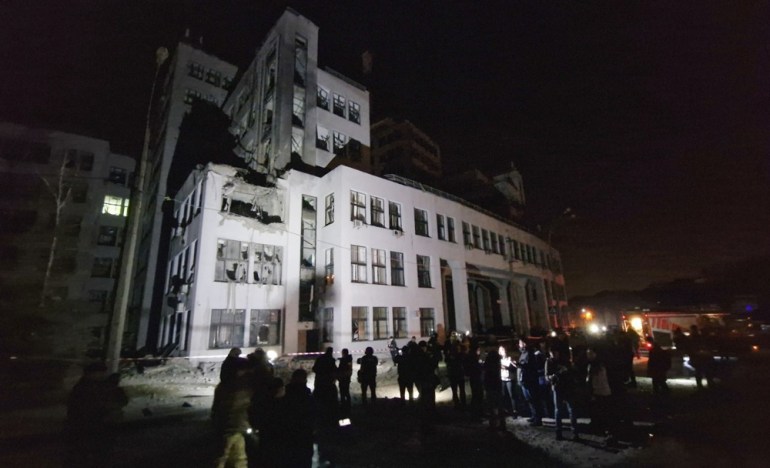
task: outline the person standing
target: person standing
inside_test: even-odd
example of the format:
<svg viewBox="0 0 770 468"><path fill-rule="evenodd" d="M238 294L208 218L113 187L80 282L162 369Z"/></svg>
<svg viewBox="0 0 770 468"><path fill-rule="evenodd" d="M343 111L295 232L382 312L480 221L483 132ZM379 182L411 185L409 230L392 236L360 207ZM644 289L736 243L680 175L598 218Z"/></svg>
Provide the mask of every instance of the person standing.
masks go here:
<svg viewBox="0 0 770 468"><path fill-rule="evenodd" d="M574 441L579 440L579 433L575 409L576 384L574 372L570 363L561 357L561 350L553 347L550 351L550 355L545 364L545 372L546 378L550 384L553 396L554 414L556 429L556 440L563 440L562 432L563 424L561 411L562 407L566 407L570 421Z"/></svg>
<svg viewBox="0 0 770 468"><path fill-rule="evenodd" d="M518 360L517 367L518 380L524 396L530 408L531 415L529 419L530 425L537 426L542 426L543 410L543 405L540 393L538 359L536 358L534 349L524 340L520 338L519 343L521 353Z"/></svg>
<svg viewBox="0 0 770 468"><path fill-rule="evenodd" d="M278 467L307 468L312 467L314 437L313 437L316 415L314 401L310 390L307 386L307 372L302 369L297 369L292 374L290 382L285 388L285 395L283 399L282 413L280 417L283 422L285 440L287 445L291 449L284 452L283 459L278 461Z"/></svg>
<svg viewBox="0 0 770 468"><path fill-rule="evenodd" d="M403 347L401 353L397 358L397 367L398 381L401 405L405 405L405 397L408 392L409 403L413 402L413 394L415 379L415 365L416 353L419 352L418 347L410 342L409 345Z"/></svg>
<svg viewBox="0 0 770 468"><path fill-rule="evenodd" d="M347 348L343 348L339 359L338 374L338 380L341 408L345 416L349 416L351 405L350 385L352 377L352 357Z"/></svg>
<svg viewBox="0 0 770 468"><path fill-rule="evenodd" d="M501 368L501 357L497 349L497 345L496 341L492 340L489 345L483 367L483 382L489 414L489 430L505 430L505 417L502 410L502 391Z"/></svg>
<svg viewBox="0 0 770 468"><path fill-rule="evenodd" d="M498 350L501 356L501 367L500 372L501 376L502 388L503 410L508 412L509 415L513 418L517 418L517 409L515 392L516 382L515 383L516 368L512 361L512 360L504 346L500 346Z"/></svg>
<svg viewBox="0 0 770 468"><path fill-rule="evenodd" d="M335 381L337 374L336 360L333 356L333 347L327 347L324 354L318 357L315 362L313 368L315 375L315 379L313 395L319 411L319 423L325 427L329 427L336 426L338 420L337 415L338 404L337 391Z"/></svg>
<svg viewBox="0 0 770 468"><path fill-rule="evenodd" d="M395 364L399 355L399 348L397 343L394 337L390 335L389 339L388 348L392 359Z"/></svg>
<svg viewBox="0 0 770 468"><path fill-rule="evenodd" d="M594 349L588 347L586 354L588 361L588 369L587 382L591 397L591 405L590 412L592 425L596 431L605 436L604 445L612 445L616 443L617 425L617 421L616 417L613 413L613 400L609 377L607 368Z"/></svg>
<svg viewBox="0 0 770 468"><path fill-rule="evenodd" d="M363 405L367 405L367 388L370 391L372 404L376 404L376 380L378 360L376 356L374 356L372 347L367 347L363 356L356 361L360 366L358 373L358 380L361 386L362 396L362 401Z"/></svg>
<svg viewBox="0 0 770 468"><path fill-rule="evenodd" d="M248 361L237 361L235 378L223 380L216 386L211 412L211 419L215 430L222 442L220 453L215 465L218 468L232 467L237 468L247 468L246 440L245 435L250 427L248 411L251 404L253 389Z"/></svg>
<svg viewBox="0 0 770 468"><path fill-rule="evenodd" d="M480 350L477 345L471 345L470 349L466 356L464 370L468 378L469 385L471 392L471 418L480 419L483 413L483 405L484 393L482 375L482 367L480 361Z"/></svg>
<svg viewBox="0 0 770 468"><path fill-rule="evenodd" d="M671 354L654 341L653 337L647 337L647 342L652 345L649 354L647 372L652 381L652 385L653 395L657 396L661 396L668 393L669 389L666 382L667 378L667 374L671 367Z"/></svg>
<svg viewBox="0 0 770 468"><path fill-rule="evenodd" d="M446 367L452 393L452 397L454 404L455 410L463 410L466 406L466 400L465 377L464 366L466 358L460 343L455 341L446 355L445 359Z"/></svg>

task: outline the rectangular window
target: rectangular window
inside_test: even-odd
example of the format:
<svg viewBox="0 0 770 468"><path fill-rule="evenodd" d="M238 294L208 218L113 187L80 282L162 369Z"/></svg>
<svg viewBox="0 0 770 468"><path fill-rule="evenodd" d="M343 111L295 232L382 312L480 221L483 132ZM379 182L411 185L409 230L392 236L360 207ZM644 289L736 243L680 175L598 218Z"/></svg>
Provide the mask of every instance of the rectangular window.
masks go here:
<svg viewBox="0 0 770 468"><path fill-rule="evenodd" d="M333 150L334 154L339 156L344 154L346 146L348 142L348 137L341 133L335 131L333 134Z"/></svg>
<svg viewBox="0 0 770 468"><path fill-rule="evenodd" d="M316 147L326 151L330 151L329 142L330 138L328 130L320 126L317 126L316 137Z"/></svg>
<svg viewBox="0 0 770 468"><path fill-rule="evenodd" d="M491 250L489 233L486 229L482 229L482 245L485 252L490 252Z"/></svg>
<svg viewBox="0 0 770 468"><path fill-rule="evenodd" d="M476 248L481 249L482 247L481 240L480 229L478 226L472 225L473 241L473 246Z"/></svg>
<svg viewBox="0 0 770 468"><path fill-rule="evenodd" d="M226 309L211 309L211 315L209 345L209 349L224 349L243 346L245 326L245 309L228 310Z"/></svg>
<svg viewBox="0 0 770 468"><path fill-rule="evenodd" d="M416 234L422 236L428 237L429 233L427 211L416 208L414 210L415 230Z"/></svg>
<svg viewBox="0 0 770 468"><path fill-rule="evenodd" d="M489 231L490 239L491 249L493 253L499 253L498 246L497 234L493 232Z"/></svg>
<svg viewBox="0 0 770 468"><path fill-rule="evenodd" d="M430 336L434 333L435 329L435 314L433 308L419 308L420 320L420 332L422 337Z"/></svg>
<svg viewBox="0 0 770 468"><path fill-rule="evenodd" d="M502 234L498 234L499 253L504 256L506 255L506 246L505 239Z"/></svg>
<svg viewBox="0 0 770 468"><path fill-rule="evenodd" d="M220 86L222 77L219 71L212 69L208 69L206 75L206 82L215 86Z"/></svg>
<svg viewBox="0 0 770 468"><path fill-rule="evenodd" d="M333 308L329 307L323 309L323 334L322 338L323 342L333 342L333 327L334 319Z"/></svg>
<svg viewBox="0 0 770 468"><path fill-rule="evenodd" d="M352 122L357 123L355 124L360 124L360 105L352 101L348 101L348 119Z"/></svg>
<svg viewBox="0 0 770 468"><path fill-rule="evenodd" d="M325 284L330 285L334 283L334 252L333 248L325 249Z"/></svg>
<svg viewBox="0 0 770 468"><path fill-rule="evenodd" d="M449 217L447 217L447 227L448 241L451 242L455 243L456 242L455 231L455 222L453 218Z"/></svg>
<svg viewBox="0 0 770 468"><path fill-rule="evenodd" d="M372 280L373 284L387 284L386 273L386 251L379 249L372 249L372 274L373 278Z"/></svg>
<svg viewBox="0 0 770 468"><path fill-rule="evenodd" d="M393 334L394 338L406 338L408 335L406 315L406 308L402 307L393 307L392 311L393 315Z"/></svg>
<svg viewBox="0 0 770 468"><path fill-rule="evenodd" d="M345 97L335 93L333 95L333 112L334 114L344 118L345 114L346 101Z"/></svg>
<svg viewBox="0 0 770 468"><path fill-rule="evenodd" d="M116 167L110 167L108 178L108 181L120 185L126 185L127 181L127 170L122 168Z"/></svg>
<svg viewBox="0 0 770 468"><path fill-rule="evenodd" d="M466 222L462 222L463 236L464 245L467 247L472 247L473 245L471 239L471 234L470 225Z"/></svg>
<svg viewBox="0 0 770 468"><path fill-rule="evenodd" d="M368 340L368 307L354 306L351 313L352 319L352 341L361 341Z"/></svg>
<svg viewBox="0 0 770 468"><path fill-rule="evenodd" d="M366 251L366 247L354 245L351 245L351 282L366 283L367 281L366 271L367 267Z"/></svg>
<svg viewBox="0 0 770 468"><path fill-rule="evenodd" d="M202 80L204 75L205 69L202 65L195 62L190 62L188 65L188 74L193 77Z"/></svg>
<svg viewBox="0 0 770 468"><path fill-rule="evenodd" d="M385 223L384 200L376 197L370 197L371 215L371 224L375 226L385 227Z"/></svg>
<svg viewBox="0 0 770 468"><path fill-rule="evenodd" d="M100 226L97 241L98 245L112 246L116 246L117 242L118 228L110 226Z"/></svg>
<svg viewBox="0 0 770 468"><path fill-rule="evenodd" d="M329 91L321 87L318 87L317 92L317 99L316 103L318 107L328 111L329 109Z"/></svg>
<svg viewBox="0 0 770 468"><path fill-rule="evenodd" d="M366 196L364 193L358 192L351 190L351 197L350 201L351 205L351 220L356 221L366 222Z"/></svg>
<svg viewBox="0 0 770 468"><path fill-rule="evenodd" d="M247 273L248 251L248 243L232 240L218 239L217 246L215 269L215 281L225 281L246 282Z"/></svg>
<svg viewBox="0 0 770 468"><path fill-rule="evenodd" d="M401 208L400 204L393 202L389 202L389 229L402 231L401 216Z"/></svg>
<svg viewBox="0 0 770 468"><path fill-rule="evenodd" d="M281 285L282 267L283 247L279 246L263 244L251 244L253 249L252 274L254 283L262 284L277 285ZM244 260L248 260L248 254L244 257L242 253ZM242 246L249 245L244 242ZM227 272L228 278L231 272Z"/></svg>
<svg viewBox="0 0 770 468"><path fill-rule="evenodd" d="M104 257L96 257L94 261L92 269L91 276L97 278L113 278L114 276L113 265L114 261L112 258Z"/></svg>
<svg viewBox="0 0 770 468"><path fill-rule="evenodd" d="M399 252L392 251L390 254L391 272L391 285L398 286L405 286L404 268L403 253Z"/></svg>
<svg viewBox="0 0 770 468"><path fill-rule="evenodd" d="M513 255L516 260L521 260L521 256L519 242L515 240L512 240L513 246Z"/></svg>
<svg viewBox="0 0 770 468"><path fill-rule="evenodd" d="M82 152L79 156L79 170L89 172L93 169L94 159L94 154L89 152Z"/></svg>
<svg viewBox="0 0 770 468"><path fill-rule="evenodd" d="M108 195L105 195L102 211L102 214L107 214L109 215L126 217L128 214L129 199L125 198Z"/></svg>
<svg viewBox="0 0 770 468"><path fill-rule="evenodd" d="M388 322L387 317L387 307L373 307L373 340L383 340L388 338L388 334L387 325Z"/></svg>
<svg viewBox="0 0 770 468"><path fill-rule="evenodd" d="M281 313L280 309L251 309L250 323L249 346L255 347L265 345L270 346L280 344L280 323Z"/></svg>
<svg viewBox="0 0 770 468"><path fill-rule="evenodd" d="M417 255L418 286L424 288L431 288L430 267L430 257L427 256Z"/></svg>
<svg viewBox="0 0 770 468"><path fill-rule="evenodd" d="M437 233L438 239L443 240L447 240L446 227L445 222L445 218L442 214L437 214Z"/></svg>
<svg viewBox="0 0 770 468"><path fill-rule="evenodd" d="M334 222L334 195L333 193L326 196L325 201L325 224L328 225Z"/></svg>

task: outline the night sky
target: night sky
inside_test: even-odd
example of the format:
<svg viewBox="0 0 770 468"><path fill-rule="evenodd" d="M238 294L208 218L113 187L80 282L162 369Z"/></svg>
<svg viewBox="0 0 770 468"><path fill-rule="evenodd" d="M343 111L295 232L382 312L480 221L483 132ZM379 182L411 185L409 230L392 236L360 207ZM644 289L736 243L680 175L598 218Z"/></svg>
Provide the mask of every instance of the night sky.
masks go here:
<svg viewBox="0 0 770 468"><path fill-rule="evenodd" d="M502 2L410 1L218 2L93 0L89 2L59 1L3 2L0 11L0 119L87 134L109 140L117 152L139 155L156 48L162 45L172 48L188 27L193 37L203 36L203 48L239 66L246 66L266 33L288 4L320 26L320 62L366 84L372 93L373 117L392 116L410 119L441 146L447 171L477 166L489 174L506 169L512 160L524 175L529 209L546 231L553 225L553 241L562 253L569 296L589 294L608 289L641 289L654 282L697 276L704 267L770 253L770 27L768 2L574 1L510 1ZM359 55L367 49L374 54L373 74L361 76ZM557 219L567 206L577 215L573 220Z"/></svg>

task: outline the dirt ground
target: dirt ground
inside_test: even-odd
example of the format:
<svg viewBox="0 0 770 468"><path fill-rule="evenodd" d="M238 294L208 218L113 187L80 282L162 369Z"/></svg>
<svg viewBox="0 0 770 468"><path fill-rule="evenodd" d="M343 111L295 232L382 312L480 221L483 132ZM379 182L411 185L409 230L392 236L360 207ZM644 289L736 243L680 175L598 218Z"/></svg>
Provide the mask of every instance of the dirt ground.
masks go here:
<svg viewBox="0 0 770 468"><path fill-rule="evenodd" d="M416 408L397 402L396 370L384 356L378 372L378 406L369 409L361 408L356 383L352 387L354 398L351 425L322 436L323 454L341 467L401 467L546 466L730 466L753 467L766 466L764 430L768 415L765 390L770 387L770 355L758 354L743 360L721 363L721 384L712 390L696 391L693 379L671 379L672 395L662 411L653 411L648 378L640 377L638 389L631 390L626 403L633 416L635 426L628 428L619 448L603 448L598 437L586 435L583 442L555 441L552 419L543 427L530 427L523 418L508 419L506 432L488 431L486 421L474 421L448 404L452 397L449 389L438 392L439 418L427 431L421 427ZM213 390L219 378L217 365L192 366L183 361L171 361L161 366L149 367L141 375L132 368L123 369L122 385L129 396L111 467L210 466L213 448L208 416ZM63 445L61 433L66 392L4 386L0 418L0 466L59 467ZM276 364L279 375L286 375L299 366L312 366L312 360L283 360ZM644 359L637 362L637 375L643 375ZM37 406L29 396L31 391L40 397ZM586 415L581 413L581 428L587 427ZM314 466L325 466L317 460Z"/></svg>

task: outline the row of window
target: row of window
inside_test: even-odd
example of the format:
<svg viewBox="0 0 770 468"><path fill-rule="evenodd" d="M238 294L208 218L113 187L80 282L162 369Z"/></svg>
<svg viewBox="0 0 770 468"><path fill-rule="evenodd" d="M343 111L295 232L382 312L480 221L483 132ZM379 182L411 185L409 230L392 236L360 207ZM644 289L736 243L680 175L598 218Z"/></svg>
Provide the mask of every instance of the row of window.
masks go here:
<svg viewBox="0 0 770 468"><path fill-rule="evenodd" d="M316 103L318 108L333 112L334 114L357 124L361 124L361 109L359 104L351 100L347 100L345 96L337 93L333 93L323 87L319 86L317 90L317 98Z"/></svg>
<svg viewBox="0 0 770 468"><path fill-rule="evenodd" d="M281 311L277 309L251 309L248 323L246 323L246 309L211 309L209 344L209 349L217 349L247 346L253 347L260 346L270 346L280 344Z"/></svg>
<svg viewBox="0 0 770 468"><path fill-rule="evenodd" d="M177 222L177 226L184 227L188 225L196 215L200 213L202 192L202 181L199 181L193 190L191 194L187 196L178 209L175 210L174 217Z"/></svg>
<svg viewBox="0 0 770 468"><path fill-rule="evenodd" d="M405 286L404 263L404 256L402 252L391 251L388 257L385 249L371 248L371 284L388 285L387 275L388 259L390 268L390 285L397 286ZM351 281L357 283L369 283L367 275L369 268L369 263L367 259L367 247L352 244L350 249L351 261ZM430 256L416 255L417 275L417 281L418 287L428 288L432 286L430 274ZM326 256L326 271L327 283L333 276L333 249L327 249Z"/></svg>
<svg viewBox="0 0 770 468"><path fill-rule="evenodd" d="M197 244L196 240L177 254L169 263L168 272L167 291L175 294L180 292L182 285L190 285L193 281L196 266Z"/></svg>
<svg viewBox="0 0 770 468"><path fill-rule="evenodd" d="M226 90L230 90L232 82L230 77L224 77L220 71L214 69L208 68L201 64L193 61L188 62L188 75L202 81L204 81L212 85L220 87Z"/></svg>
<svg viewBox="0 0 770 468"><path fill-rule="evenodd" d="M345 156L350 159L356 161L360 160L361 156L361 152L362 144L357 140L349 137L341 132L331 131L321 126L317 126L316 131L316 147L323 150L332 152L338 156ZM331 148L330 145L330 138L331 140Z"/></svg>
<svg viewBox="0 0 770 468"><path fill-rule="evenodd" d="M260 284L281 285L283 251L283 247L274 245L253 243L222 239L218 239L215 268L215 281L223 282L228 281Z"/></svg>
<svg viewBox="0 0 770 468"><path fill-rule="evenodd" d="M352 341L384 340L391 336L398 338L406 338L409 334L406 307L374 307L370 308L366 306L354 306L351 310L351 333ZM420 336L431 336L435 331L435 312L433 308L419 308ZM322 312L323 336L323 342L333 342L334 330L334 308L324 308Z"/></svg>
<svg viewBox="0 0 770 468"><path fill-rule="evenodd" d="M220 105L219 101L213 94L209 94L205 95L201 92L195 89L187 88L185 91L184 103L190 105L197 99L207 101L213 104L218 106Z"/></svg>

